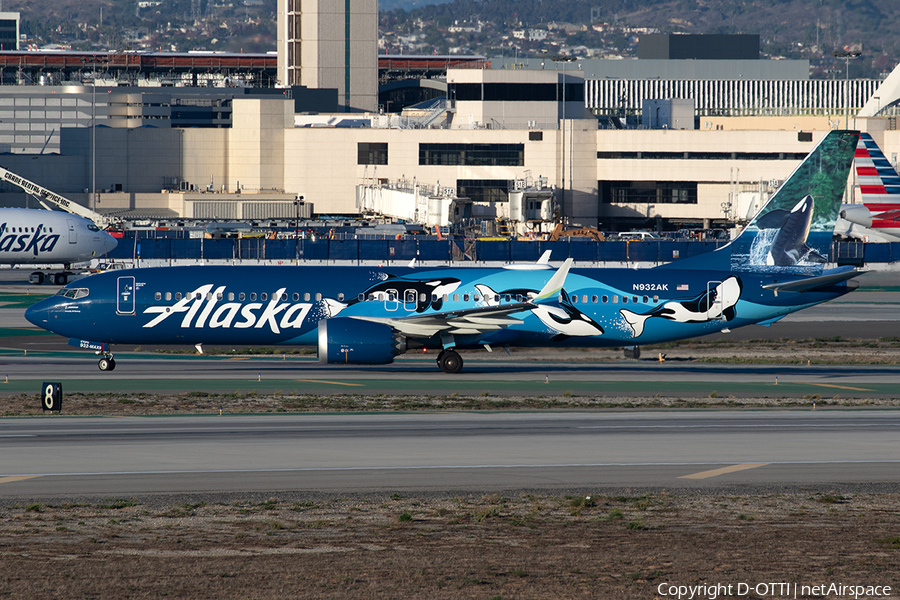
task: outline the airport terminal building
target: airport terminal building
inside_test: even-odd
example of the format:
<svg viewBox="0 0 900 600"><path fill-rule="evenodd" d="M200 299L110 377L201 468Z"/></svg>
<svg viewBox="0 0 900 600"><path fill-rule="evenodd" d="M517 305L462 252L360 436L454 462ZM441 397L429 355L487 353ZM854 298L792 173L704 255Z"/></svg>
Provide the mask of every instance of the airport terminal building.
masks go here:
<svg viewBox="0 0 900 600"><path fill-rule="evenodd" d="M521 218L519 231L547 231L556 223L605 229L714 227L742 221L766 199L827 132L847 125L869 131L895 165L900 145L895 113L900 87L887 80L810 81L806 61L648 59L629 61L479 61L480 68L452 68L445 71L446 96L392 114L342 107L348 92L299 88L204 88L203 93L181 88L104 89L102 108L86 101L98 91L86 86L74 91L78 122L65 122L55 134L43 138L57 116L52 101L67 99L65 86L28 96L27 88L0 86L0 107L16 120L2 166L100 211L194 218L262 219L292 217L298 195L318 214L356 216L374 209L360 200L361 190L404 187L428 195L454 198L455 219L495 220L511 213L503 206L520 186L535 183L552 192L552 204L539 217ZM29 135L27 152L16 147L33 125L41 134ZM23 197L9 190L2 203L22 205ZM340 107L334 113L308 109L316 103ZM374 211L395 218L390 203L385 201ZM45 105L28 111L18 108L25 100ZM359 76L375 80L378 70L366 67ZM56 147L36 149L48 137Z"/></svg>

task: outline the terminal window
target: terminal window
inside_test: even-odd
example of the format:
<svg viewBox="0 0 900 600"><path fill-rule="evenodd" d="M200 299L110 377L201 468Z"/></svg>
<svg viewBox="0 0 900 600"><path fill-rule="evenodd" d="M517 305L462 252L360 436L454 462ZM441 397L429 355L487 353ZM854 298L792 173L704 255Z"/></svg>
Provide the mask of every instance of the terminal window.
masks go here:
<svg viewBox="0 0 900 600"><path fill-rule="evenodd" d="M388 143L359 142L358 145L358 165L388 165Z"/></svg>
<svg viewBox="0 0 900 600"><path fill-rule="evenodd" d="M475 202L507 202L509 198L508 194L509 188L509 180L467 180L461 179L457 181L457 195L460 197L469 198Z"/></svg>
<svg viewBox="0 0 900 600"><path fill-rule="evenodd" d="M476 144L454 143L447 144L433 143L421 143L419 147L419 165L456 166L524 166L524 144Z"/></svg>
<svg viewBox="0 0 900 600"><path fill-rule="evenodd" d="M697 204L697 183L680 181L599 181L598 186L603 204Z"/></svg>

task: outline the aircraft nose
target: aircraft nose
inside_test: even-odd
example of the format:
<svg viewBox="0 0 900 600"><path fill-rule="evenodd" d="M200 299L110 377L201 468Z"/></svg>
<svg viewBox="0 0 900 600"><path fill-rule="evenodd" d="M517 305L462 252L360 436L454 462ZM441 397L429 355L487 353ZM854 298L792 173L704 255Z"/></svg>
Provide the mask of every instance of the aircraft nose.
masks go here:
<svg viewBox="0 0 900 600"><path fill-rule="evenodd" d="M110 234L105 233L105 239L104 237L106 252L110 252L116 248L118 244L118 240Z"/></svg>
<svg viewBox="0 0 900 600"><path fill-rule="evenodd" d="M47 300L43 300L26 309L24 317L32 324L45 329L48 325L50 308Z"/></svg>

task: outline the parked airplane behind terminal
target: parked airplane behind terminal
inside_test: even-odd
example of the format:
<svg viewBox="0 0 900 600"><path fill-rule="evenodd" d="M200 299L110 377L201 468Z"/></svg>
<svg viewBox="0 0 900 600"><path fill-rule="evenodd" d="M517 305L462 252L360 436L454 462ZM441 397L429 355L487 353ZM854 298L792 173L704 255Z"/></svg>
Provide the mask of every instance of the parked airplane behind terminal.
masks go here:
<svg viewBox="0 0 900 600"><path fill-rule="evenodd" d="M321 363L385 364L406 351L423 348L437 351L437 365L447 373L458 373L464 364L457 350L499 346L636 346L693 337L751 324L771 324L789 313L839 297L857 287L850 279L859 273L851 268L823 269L859 132L833 131L824 138L736 239L714 252L649 269L574 269L570 258L557 270L486 268L431 268L203 266L136 269L88 276L25 311L28 321L70 339L70 344L102 354L100 370L116 368L110 344L316 344Z"/></svg>
<svg viewBox="0 0 900 600"><path fill-rule="evenodd" d="M101 256L117 247L116 239L100 229L91 221L76 215L52 210L36 209L0 208L0 264L60 264L67 265ZM66 283L66 274L58 273L55 277L55 283L61 284Z"/></svg>

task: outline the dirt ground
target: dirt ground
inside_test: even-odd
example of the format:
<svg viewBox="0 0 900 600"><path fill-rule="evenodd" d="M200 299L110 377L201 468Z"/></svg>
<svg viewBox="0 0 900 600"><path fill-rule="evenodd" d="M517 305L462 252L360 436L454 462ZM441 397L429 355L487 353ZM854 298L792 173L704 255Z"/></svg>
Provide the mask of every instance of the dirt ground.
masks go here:
<svg viewBox="0 0 900 600"><path fill-rule="evenodd" d="M90 504L21 504L0 508L0 598L234 598L257 599L300 598L462 598L467 599L658 598L660 586L732 585L732 598L795 597L756 586L776 582L808 587L819 585L892 586L890 594L858 597L899 597L900 579L900 494L813 492L753 495L669 495L664 492L634 496L551 497L534 495L461 497L299 498L165 504L117 498ZM799 598L845 598L853 595L798 593ZM738 594L740 583L750 586L749 593Z"/></svg>
<svg viewBox="0 0 900 600"><path fill-rule="evenodd" d="M0 504L0 598L207 598L276 599L287 598L608 599L681 598L844 598L900 598L900 486L896 483L828 489L743 489L717 493L626 490L615 496L580 489L558 496L499 491L489 495L403 493L383 496L331 497L322 494L240 495L51 500L21 499ZM97 394L68 394L66 412L71 415L187 414L218 409L235 412L539 407L522 398L362 396L211 395L196 393L178 395L125 394L114 398ZM707 343L659 348L672 360L728 360L730 350L743 361L783 362L797 359L797 352L782 341L724 349ZM900 362L900 342L889 339L866 344L831 340L803 346L811 363ZM35 415L33 395L0 397L0 415ZM587 397L541 398L540 407L602 408ZM628 406L685 406L685 399L646 397L614 400ZM690 402L691 406L736 406L710 397ZM899 398L858 402L892 407L900 404ZM764 406L768 399L738 399L738 406ZM863 586L861 590L828 588L832 586Z"/></svg>

